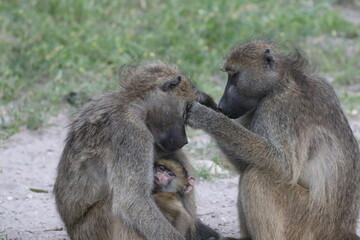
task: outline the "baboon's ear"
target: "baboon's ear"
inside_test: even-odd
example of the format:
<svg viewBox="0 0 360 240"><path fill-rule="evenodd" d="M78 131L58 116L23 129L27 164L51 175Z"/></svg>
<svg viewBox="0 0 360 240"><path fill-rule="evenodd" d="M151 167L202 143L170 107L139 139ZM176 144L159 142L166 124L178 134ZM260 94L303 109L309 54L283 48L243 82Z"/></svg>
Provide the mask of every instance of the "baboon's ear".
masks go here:
<svg viewBox="0 0 360 240"><path fill-rule="evenodd" d="M166 82L162 85L161 89L166 92L167 91L169 91L175 88L181 81L181 76L177 76L173 78L172 78Z"/></svg>
<svg viewBox="0 0 360 240"><path fill-rule="evenodd" d="M274 70L275 65L275 61L271 53L270 49L266 49L264 53L264 58L265 64L267 68L272 70L273 68Z"/></svg>
<svg viewBox="0 0 360 240"><path fill-rule="evenodd" d="M183 190L185 194L190 193L192 190L194 186L195 178L191 176L190 176L186 179L188 180L188 184L185 186Z"/></svg>
<svg viewBox="0 0 360 240"><path fill-rule="evenodd" d="M199 90L197 90L196 93L196 101L200 103L201 104L213 109L213 110L218 111L217 105L211 96L206 93Z"/></svg>

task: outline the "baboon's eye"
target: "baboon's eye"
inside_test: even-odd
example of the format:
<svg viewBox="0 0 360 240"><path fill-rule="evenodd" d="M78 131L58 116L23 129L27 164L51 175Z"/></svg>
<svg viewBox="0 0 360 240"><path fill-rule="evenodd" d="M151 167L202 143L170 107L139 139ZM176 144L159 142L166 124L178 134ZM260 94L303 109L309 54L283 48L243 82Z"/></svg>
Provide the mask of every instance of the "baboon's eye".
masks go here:
<svg viewBox="0 0 360 240"><path fill-rule="evenodd" d="M239 78L240 72L238 72L231 74L229 72L229 76L228 79L230 82L231 83L235 85L237 84Z"/></svg>
<svg viewBox="0 0 360 240"><path fill-rule="evenodd" d="M165 171L166 169L163 165L159 165L158 167L161 171Z"/></svg>
<svg viewBox="0 0 360 240"><path fill-rule="evenodd" d="M169 176L174 177L176 175L171 171L169 169L168 174Z"/></svg>
<svg viewBox="0 0 360 240"><path fill-rule="evenodd" d="M240 73L239 71L228 71L228 75L233 78L237 77Z"/></svg>

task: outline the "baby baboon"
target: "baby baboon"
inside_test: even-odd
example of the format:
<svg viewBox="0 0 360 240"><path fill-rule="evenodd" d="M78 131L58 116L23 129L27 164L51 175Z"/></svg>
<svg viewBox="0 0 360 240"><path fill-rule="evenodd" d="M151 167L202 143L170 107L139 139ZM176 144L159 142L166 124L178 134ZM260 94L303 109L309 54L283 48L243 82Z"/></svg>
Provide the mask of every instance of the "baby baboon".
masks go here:
<svg viewBox="0 0 360 240"><path fill-rule="evenodd" d="M181 198L182 204L186 211L191 217L191 224L195 223L195 232L193 227L191 227L190 235L189 232L186 237L187 240L217 240L222 239L218 233L208 226L204 224L197 218L196 214L195 195L194 190L182 195ZM157 148L156 149L156 154L155 159L165 159L174 162L175 165L178 165L184 168L189 176L194 176L194 171L193 166L189 162L187 156L180 150L173 152L163 151ZM206 94L204 94L206 97L210 97ZM205 102L212 101L214 100L208 100ZM202 94L204 93L200 92L197 94ZM204 102L200 100L201 103L204 104ZM204 96L200 98L205 99ZM198 96L197 98L198 102L199 100Z"/></svg>
<svg viewBox="0 0 360 240"><path fill-rule="evenodd" d="M359 148L332 87L307 69L307 61L299 51L291 55L283 55L272 43L256 40L236 46L228 56L224 64L224 69L228 74L228 81L218 108L223 114L214 111L197 103L193 104L188 115L188 122L191 126L205 130L214 137L221 148L241 174L239 186L238 208L242 234L255 240L273 239L310 240L324 239L343 240L360 239L355 233L359 207ZM237 118L241 125L226 117Z"/></svg>
<svg viewBox="0 0 360 240"><path fill-rule="evenodd" d="M151 62L122 69L120 76L122 80L119 91L107 93L94 99L84 106L77 117L71 123L66 142L58 167L58 173L54 189L57 207L71 239L119 239L123 240L148 239L160 240L177 239L185 239L165 218L156 205L152 197L153 171L154 157L162 152L175 151L187 143L184 120L184 115L188 102L195 101L196 97L196 90L186 77L176 66L165 64L161 62ZM195 204L188 201L187 207L194 208Z"/></svg>
<svg viewBox="0 0 360 240"><path fill-rule="evenodd" d="M183 196L191 192L193 188L195 180L194 177L188 175L187 170L177 162L167 159L161 159L156 162L154 168L154 184L153 195L155 202L163 214L180 233L184 236L189 236L191 231L195 231L195 222L188 212L185 208L182 201Z"/></svg>

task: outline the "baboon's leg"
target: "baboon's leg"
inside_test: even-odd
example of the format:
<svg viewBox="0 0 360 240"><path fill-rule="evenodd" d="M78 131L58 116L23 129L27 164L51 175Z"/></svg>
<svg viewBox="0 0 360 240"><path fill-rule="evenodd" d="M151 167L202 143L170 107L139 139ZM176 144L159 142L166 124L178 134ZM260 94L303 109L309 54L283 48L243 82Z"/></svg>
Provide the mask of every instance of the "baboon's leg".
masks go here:
<svg viewBox="0 0 360 240"><path fill-rule="evenodd" d="M306 220L308 208L307 204L309 195L307 190L297 185L292 185L281 183L275 183L270 176L254 168L243 174L240 184L240 194L239 199L244 210L244 214L249 232L254 240L270 239L283 240L291 239L292 240L304 239L309 240L313 239L311 232L306 224Z"/></svg>
<svg viewBox="0 0 360 240"><path fill-rule="evenodd" d="M247 228L247 224L246 222L244 210L242 204L242 200L241 191L239 191L238 194L238 199L237 203L238 209L238 214L240 226L240 231L242 236L241 240L242 239L250 238L250 236L249 232ZM240 181L239 186L241 186L241 178L240 176Z"/></svg>
<svg viewBox="0 0 360 240"><path fill-rule="evenodd" d="M131 228L128 226L118 218L114 218L113 225L114 223L114 232L113 239L111 240L145 240L145 238L139 233L135 230Z"/></svg>
<svg viewBox="0 0 360 240"><path fill-rule="evenodd" d="M284 210L276 200L277 196L273 196L274 194L269 186L271 182L266 183L259 175L256 171L250 170L249 172L245 172L243 175L240 183L239 204L238 209L243 208L249 233L250 232L253 239L268 239L285 240L284 215Z"/></svg>
<svg viewBox="0 0 360 240"><path fill-rule="evenodd" d="M83 219L79 220L75 226L72 226L68 229L72 239L77 240L112 240L112 228L113 226L112 221L112 217L110 213L109 203L107 203L102 206L96 205L92 208L88 210Z"/></svg>

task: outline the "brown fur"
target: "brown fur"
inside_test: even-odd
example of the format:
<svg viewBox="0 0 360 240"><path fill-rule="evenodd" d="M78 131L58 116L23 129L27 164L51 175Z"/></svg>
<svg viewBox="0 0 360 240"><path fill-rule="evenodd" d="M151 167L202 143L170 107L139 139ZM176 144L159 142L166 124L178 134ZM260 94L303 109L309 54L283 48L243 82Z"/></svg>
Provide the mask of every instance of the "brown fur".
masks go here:
<svg viewBox="0 0 360 240"><path fill-rule="evenodd" d="M164 166L175 174L175 178L170 180L177 184L172 184L172 189L170 189L170 186L163 190L167 192L157 192L153 194L155 202L161 211L164 215L177 230L184 236L190 236L191 232L194 232L196 228L195 225L196 219L192 217L188 211L185 208L183 204L183 198L189 193L184 193L184 189L189 183L188 178L189 176L186 169L179 163L175 161L168 159L161 159L156 161L156 165L160 165Z"/></svg>
<svg viewBox="0 0 360 240"><path fill-rule="evenodd" d="M57 207L71 239L97 239L101 240L112 239L152 239L156 240L185 239L163 216L154 202L151 193L153 178L153 169L154 155L161 154L161 150L156 150L157 134L174 121L181 121L188 101L194 101L196 97L196 90L181 71L175 66L156 61L123 69L121 74L122 82L118 91L106 93L94 99L84 106L77 117L72 121L66 140L66 144L59 163L57 179L54 188ZM181 76L181 82L168 92L162 90L165 83L176 76ZM195 209L195 203L189 202L187 207ZM153 130L148 129L152 123Z"/></svg>
<svg viewBox="0 0 360 240"><path fill-rule="evenodd" d="M171 211L175 211L178 216L181 217L177 220L188 219L190 224L190 232L187 232L186 237L187 240L216 240L220 239L220 235L215 231L208 226L201 222L196 215L195 194L194 190L186 194L178 195L178 194L170 196L166 193L160 195L156 194L158 199L155 201L164 201L164 203L158 203L166 208L164 212ZM180 178L186 178L186 176L194 176L194 168L190 163L186 155L181 151L171 152L166 152L158 150L155 152L157 153L155 158L157 163L164 163L164 160L169 165L169 161L172 167L182 166L182 170L183 170L180 174ZM174 200L173 203L178 204L180 203L176 200L180 198L181 203L182 207L177 207L178 205L173 206L171 202L165 201L167 197ZM167 218L170 222L171 222L171 219ZM184 186L187 183L183 182ZM166 198L162 199L164 195Z"/></svg>
<svg viewBox="0 0 360 240"><path fill-rule="evenodd" d="M195 223L189 214L183 206L181 200L175 194L171 193L167 193L158 193L154 194L154 199L159 208L162 212L166 218L184 237L191 231L195 230Z"/></svg>
<svg viewBox="0 0 360 240"><path fill-rule="evenodd" d="M274 44L262 41L252 41L235 47L229 54L224 64L224 69L236 84L227 86L219 107L227 114L241 117L234 122L225 116L210 109L195 103L190 111L188 122L191 126L205 130L215 138L221 148L240 173L238 205L241 230L245 237L250 237L254 240L265 240L270 239L283 240L287 239L296 240L351 240L360 239L355 233L359 209L359 178L360 174L359 147L351 130L332 87L307 69L307 61L298 50L294 55L282 55ZM237 112L233 105L238 105L242 112ZM243 100L233 102L234 97ZM231 99L226 94L233 94Z"/></svg>
<svg viewBox="0 0 360 240"><path fill-rule="evenodd" d="M188 170L178 162L173 160L167 159L159 159L161 160L157 160L156 163L158 165L163 165L173 172L176 175L177 181L181 181L180 182L178 187L186 186L186 185L188 182L187 178L189 177Z"/></svg>

